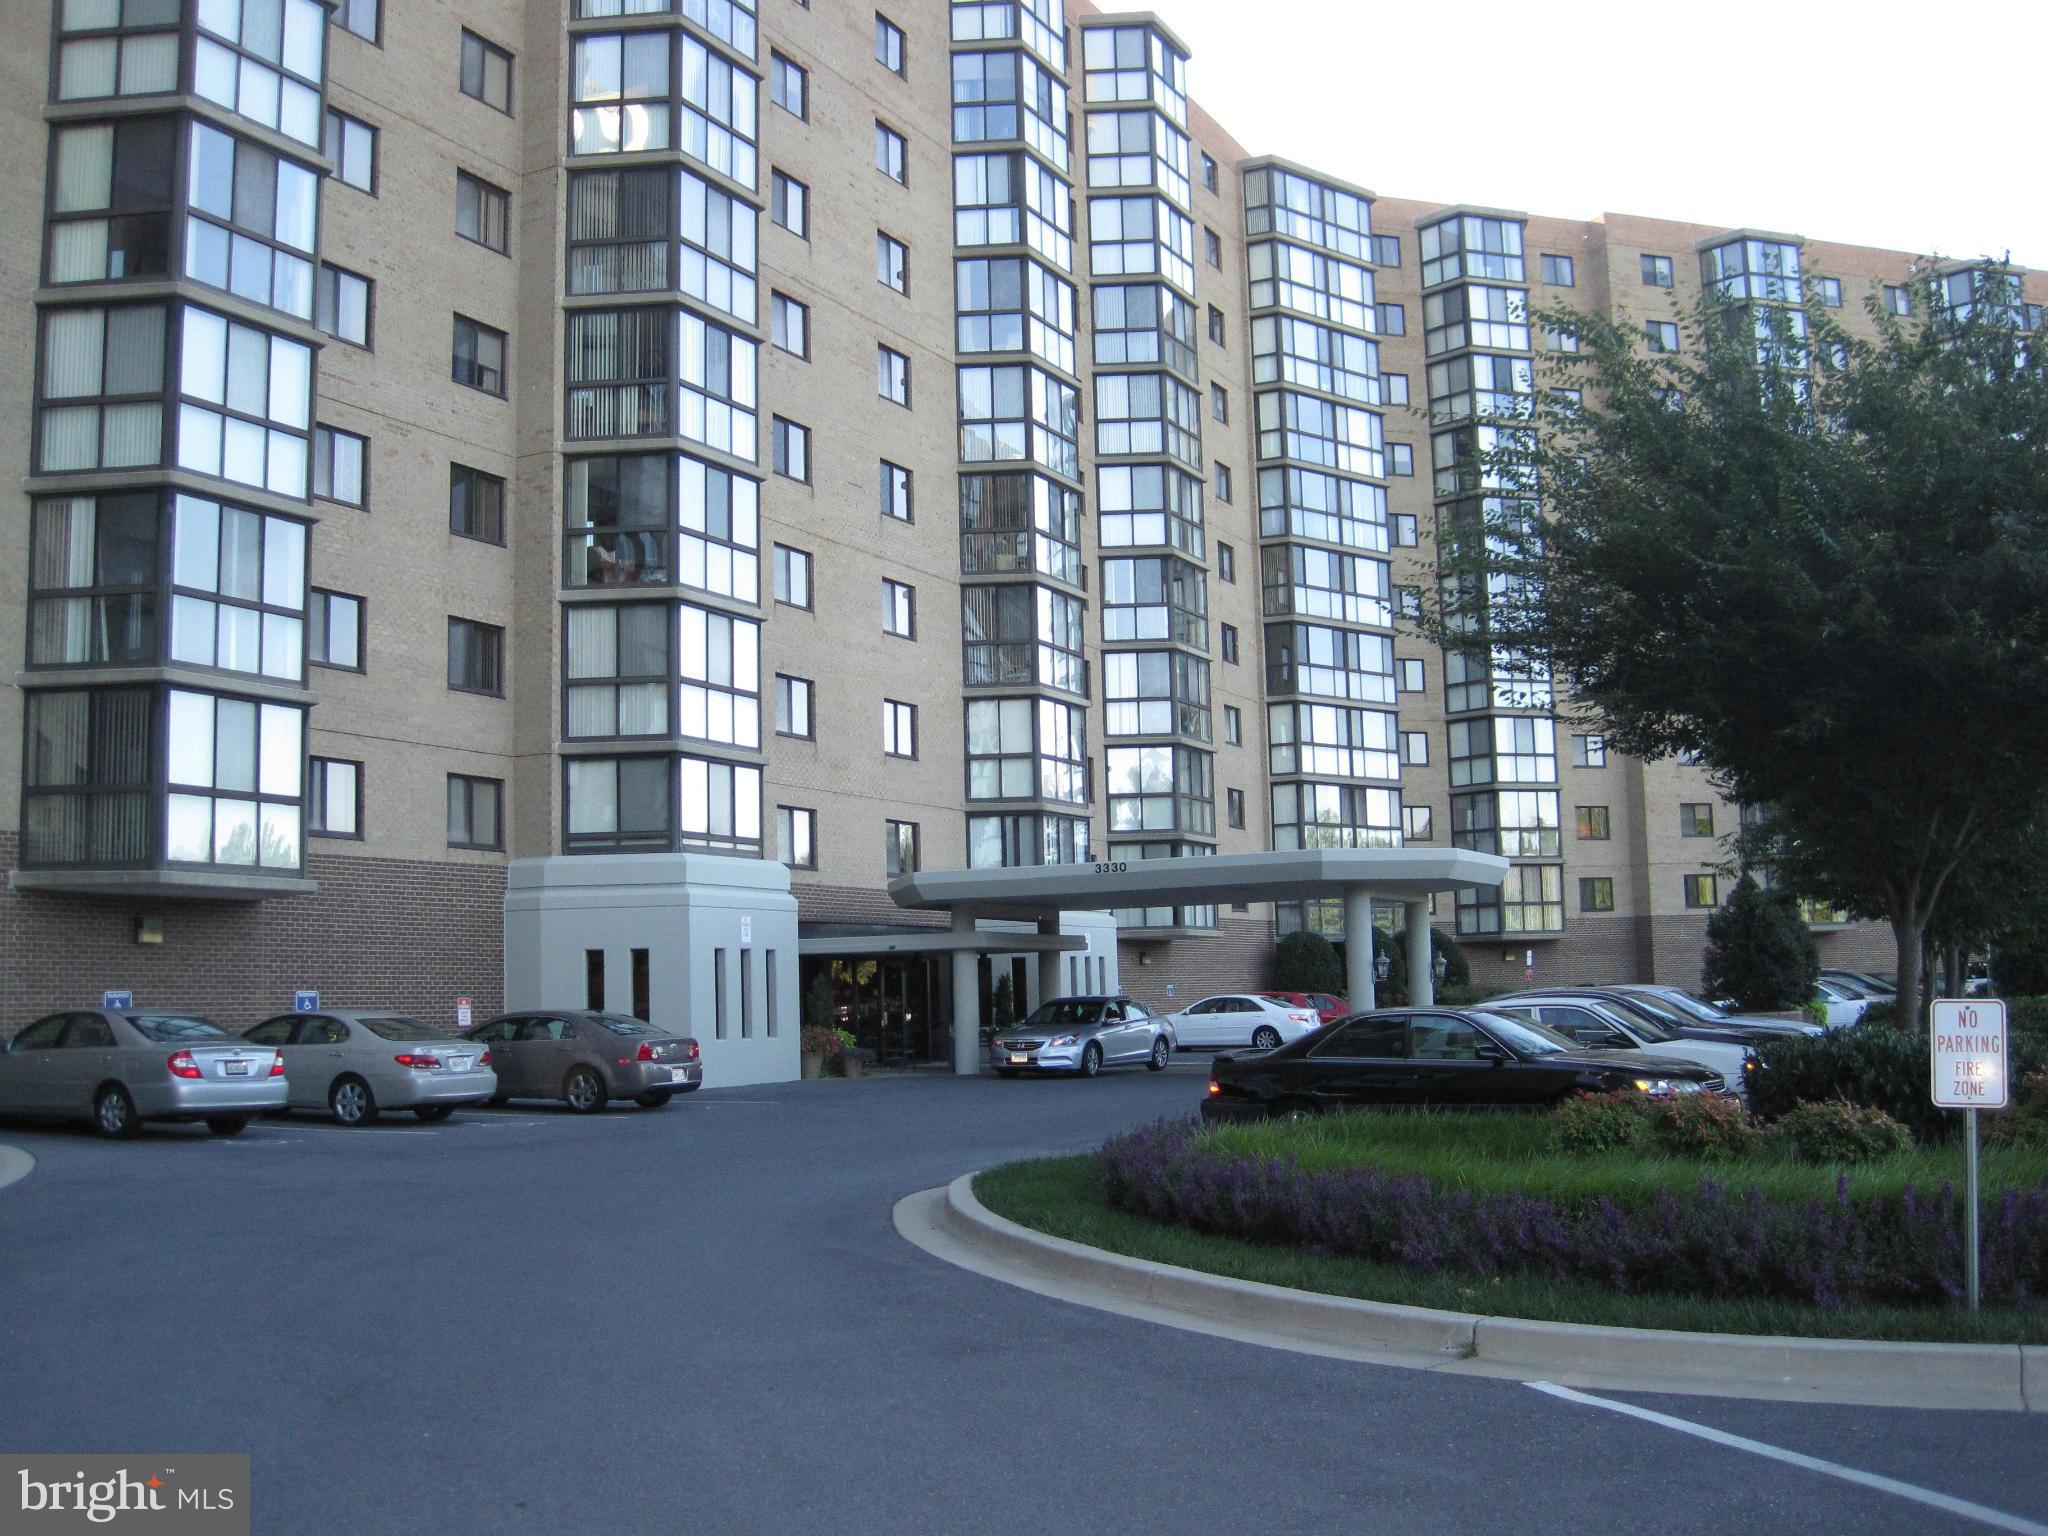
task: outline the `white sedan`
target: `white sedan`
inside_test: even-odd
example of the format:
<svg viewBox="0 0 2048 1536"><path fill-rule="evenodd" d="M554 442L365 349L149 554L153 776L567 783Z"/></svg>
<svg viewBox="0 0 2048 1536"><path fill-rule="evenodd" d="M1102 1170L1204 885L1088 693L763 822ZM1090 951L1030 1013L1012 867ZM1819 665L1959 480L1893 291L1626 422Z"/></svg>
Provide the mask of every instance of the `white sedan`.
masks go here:
<svg viewBox="0 0 2048 1536"><path fill-rule="evenodd" d="M1611 1049L1637 1049L1657 1056L1693 1062L1720 1072L1726 1093L1746 1098L1745 1060L1750 1054L1748 1046L1726 1040L1694 1039L1650 1023L1619 1008L1603 1006L1599 1001L1582 997L1529 994L1487 1003L1487 1011L1525 1018L1548 1027L1581 1044Z"/></svg>
<svg viewBox="0 0 2048 1536"><path fill-rule="evenodd" d="M1320 1018L1314 1009L1293 1007L1253 994L1231 994L1204 998L1169 1018L1177 1044L1182 1048L1233 1046L1268 1050L1304 1036L1320 1026Z"/></svg>
<svg viewBox="0 0 2048 1536"><path fill-rule="evenodd" d="M1859 1022L1874 1000L1870 997L1856 995L1840 984L1821 977L1815 984L1815 999L1826 1005L1826 1023L1832 1028L1853 1025Z"/></svg>

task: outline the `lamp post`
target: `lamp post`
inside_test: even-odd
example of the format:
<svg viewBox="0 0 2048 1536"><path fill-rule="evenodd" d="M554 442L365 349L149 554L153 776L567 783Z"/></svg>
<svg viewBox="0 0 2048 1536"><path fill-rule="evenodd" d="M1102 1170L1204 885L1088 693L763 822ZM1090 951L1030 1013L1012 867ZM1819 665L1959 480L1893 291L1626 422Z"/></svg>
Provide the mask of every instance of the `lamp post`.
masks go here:
<svg viewBox="0 0 2048 1536"><path fill-rule="evenodd" d="M1443 982L1448 970L1447 960L1444 954L1440 951L1433 956L1431 968L1434 979L1439 985Z"/></svg>

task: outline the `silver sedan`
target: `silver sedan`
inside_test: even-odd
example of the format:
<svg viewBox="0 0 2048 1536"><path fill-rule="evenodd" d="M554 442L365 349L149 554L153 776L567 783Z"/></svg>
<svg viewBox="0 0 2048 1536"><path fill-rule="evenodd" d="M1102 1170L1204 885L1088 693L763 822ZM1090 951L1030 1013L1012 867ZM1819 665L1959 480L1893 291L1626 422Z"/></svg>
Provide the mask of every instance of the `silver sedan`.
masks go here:
<svg viewBox="0 0 2048 1536"><path fill-rule="evenodd" d="M1018 1024L997 1032L990 1045L996 1074L1011 1078L1022 1072L1062 1072L1093 1078L1107 1065L1142 1064L1154 1071L1165 1070L1176 1042L1170 1020L1153 1014L1128 996L1097 995L1060 998L1042 1004Z"/></svg>
<svg viewBox="0 0 2048 1536"><path fill-rule="evenodd" d="M489 1101L499 1085L486 1047L406 1015L380 1012L330 1011L276 1016L246 1032L244 1039L280 1050L290 1083L288 1107L322 1109L343 1126L370 1124L383 1109L410 1109L423 1121L445 1120L458 1105Z"/></svg>
<svg viewBox="0 0 2048 1536"><path fill-rule="evenodd" d="M281 1054L240 1041L209 1021L189 1016L82 1008L46 1016L20 1031L0 1056L0 1113L52 1119L89 1120L103 1136L118 1139L134 1136L144 1121L203 1121L216 1136L239 1135L252 1115L282 1109L288 1093Z"/></svg>

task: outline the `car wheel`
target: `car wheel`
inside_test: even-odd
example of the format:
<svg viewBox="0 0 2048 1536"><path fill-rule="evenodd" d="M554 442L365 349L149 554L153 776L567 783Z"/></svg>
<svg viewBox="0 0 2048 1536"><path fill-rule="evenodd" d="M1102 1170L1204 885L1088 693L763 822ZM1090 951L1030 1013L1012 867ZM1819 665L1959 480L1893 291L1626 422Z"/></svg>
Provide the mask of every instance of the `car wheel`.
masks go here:
<svg viewBox="0 0 2048 1536"><path fill-rule="evenodd" d="M214 1136L228 1138L240 1135L248 1127L249 1119L245 1116L217 1116L207 1118L206 1123L208 1129Z"/></svg>
<svg viewBox="0 0 2048 1536"><path fill-rule="evenodd" d="M1309 1105L1298 1100L1282 1102L1269 1111L1268 1119L1282 1123L1299 1124L1316 1118L1316 1111Z"/></svg>
<svg viewBox="0 0 2048 1536"><path fill-rule="evenodd" d="M328 1102L332 1118L342 1125L354 1127L370 1124L377 1118L379 1111L368 1085L358 1077L345 1076L336 1080L330 1089Z"/></svg>
<svg viewBox="0 0 2048 1536"><path fill-rule="evenodd" d="M641 1108L652 1110L666 1106L672 1096L670 1091L663 1090L648 1092L637 1097L635 1101Z"/></svg>
<svg viewBox="0 0 2048 1536"><path fill-rule="evenodd" d="M1017 1069L1011 1068L996 1068L997 1076L1008 1079L1014 1079L1020 1075Z"/></svg>
<svg viewBox="0 0 2048 1536"><path fill-rule="evenodd" d="M1170 1059L1171 1049L1169 1042L1164 1036L1155 1038L1147 1064L1149 1070L1157 1072L1165 1070Z"/></svg>
<svg viewBox="0 0 2048 1536"><path fill-rule="evenodd" d="M1282 1043L1280 1034L1273 1026L1267 1025L1259 1027L1254 1031L1251 1042L1251 1047L1256 1050L1271 1050L1276 1048Z"/></svg>
<svg viewBox="0 0 2048 1536"><path fill-rule="evenodd" d="M1103 1053L1098 1042L1090 1042L1085 1048L1078 1071L1082 1077L1089 1078L1097 1076L1102 1069Z"/></svg>
<svg viewBox="0 0 2048 1536"><path fill-rule="evenodd" d="M437 1123L445 1121L453 1115L455 1106L450 1105L417 1106L414 1111L417 1118L426 1123Z"/></svg>
<svg viewBox="0 0 2048 1536"><path fill-rule="evenodd" d="M586 1068L578 1068L571 1071L565 1079L563 1095L568 1107L576 1113L592 1113L602 1109L606 1101L606 1091L598 1075Z"/></svg>
<svg viewBox="0 0 2048 1536"><path fill-rule="evenodd" d="M487 1102L492 1106L497 1107L502 1106L510 1102L510 1095L503 1093L494 1093Z"/></svg>
<svg viewBox="0 0 2048 1536"><path fill-rule="evenodd" d="M116 1083L102 1088L94 1100L94 1125L100 1135L108 1139L130 1139L138 1133L140 1124L132 1099L124 1088Z"/></svg>

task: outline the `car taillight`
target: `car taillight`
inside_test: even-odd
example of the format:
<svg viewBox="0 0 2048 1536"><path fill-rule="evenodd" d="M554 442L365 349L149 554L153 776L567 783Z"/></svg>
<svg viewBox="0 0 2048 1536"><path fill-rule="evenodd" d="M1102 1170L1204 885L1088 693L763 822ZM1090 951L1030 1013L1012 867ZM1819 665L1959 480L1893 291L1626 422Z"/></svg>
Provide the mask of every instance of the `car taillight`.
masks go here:
<svg viewBox="0 0 2048 1536"><path fill-rule="evenodd" d="M655 1047L647 1043L641 1043L638 1048L636 1055L636 1059L641 1062L650 1062L656 1059Z"/></svg>
<svg viewBox="0 0 2048 1536"><path fill-rule="evenodd" d="M700 1053L700 1049L696 1040L692 1039L689 1043L688 1058L693 1061L699 1059Z"/></svg>
<svg viewBox="0 0 2048 1536"><path fill-rule="evenodd" d="M440 1060L437 1056L425 1054L399 1053L394 1058L399 1065L417 1069L431 1069L440 1066Z"/></svg>
<svg viewBox="0 0 2048 1536"><path fill-rule="evenodd" d="M1292 1012L1289 1016L1294 1022L1306 1024L1313 1022L1316 1016L1305 1012Z"/></svg>
<svg viewBox="0 0 2048 1536"><path fill-rule="evenodd" d="M1220 1096L1220 1083L1212 1077L1207 1084L1207 1094L1210 1096Z"/></svg>
<svg viewBox="0 0 2048 1536"><path fill-rule="evenodd" d="M274 1077L284 1076L285 1068L281 1052L274 1052L273 1063L267 1076Z"/></svg>
<svg viewBox="0 0 2048 1536"><path fill-rule="evenodd" d="M490 1052L486 1050L479 1059L478 1064L481 1067L489 1067L492 1063L492 1057Z"/></svg>
<svg viewBox="0 0 2048 1536"><path fill-rule="evenodd" d="M203 1074L188 1050L181 1049L172 1054L167 1060L167 1067L171 1075L183 1079L201 1079Z"/></svg>

